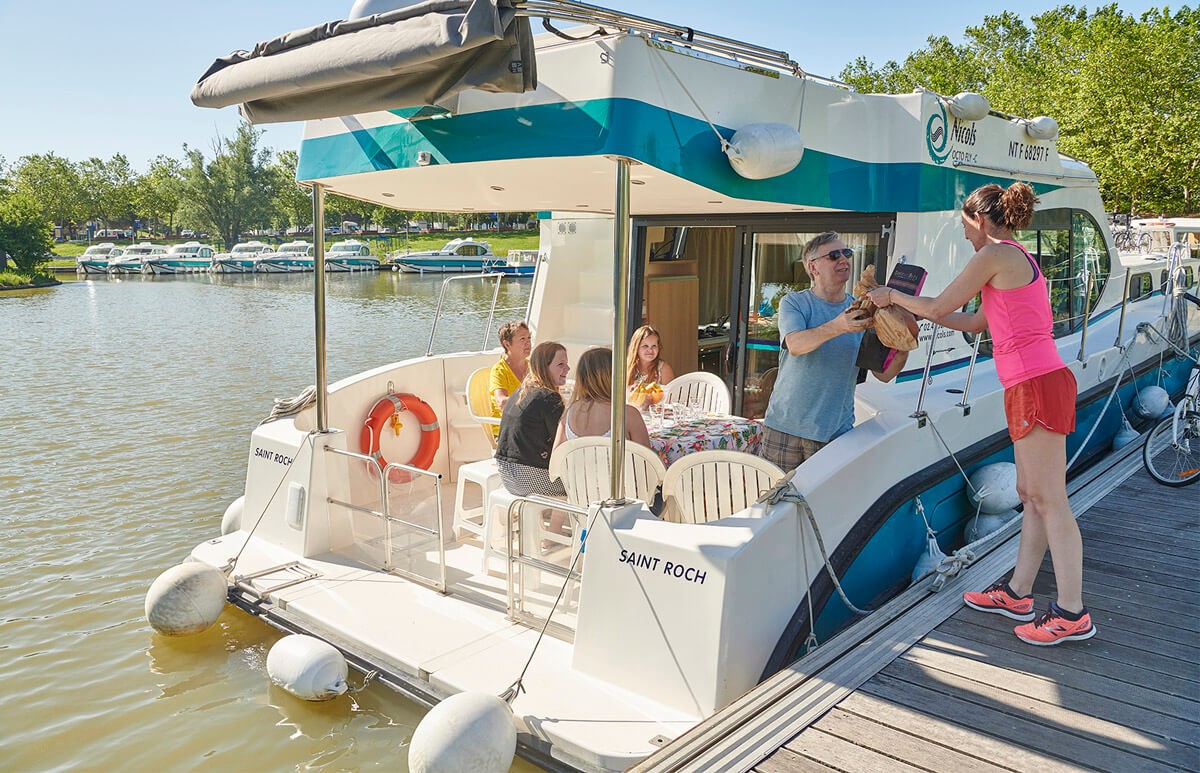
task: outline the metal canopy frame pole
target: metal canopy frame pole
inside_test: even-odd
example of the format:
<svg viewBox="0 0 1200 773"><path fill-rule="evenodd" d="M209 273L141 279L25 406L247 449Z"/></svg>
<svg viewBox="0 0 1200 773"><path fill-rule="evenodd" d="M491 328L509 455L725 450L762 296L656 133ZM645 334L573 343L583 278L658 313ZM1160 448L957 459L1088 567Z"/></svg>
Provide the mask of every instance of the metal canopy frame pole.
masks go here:
<svg viewBox="0 0 1200 773"><path fill-rule="evenodd" d="M612 413L611 424L611 483L609 505L625 504L623 480L625 451L625 413L626 399L624 365L628 343L627 336L628 288L630 273L630 231L631 227L630 206L630 158L617 157L614 211L614 282L613 288L614 306L611 400Z"/></svg>
<svg viewBox="0 0 1200 773"><path fill-rule="evenodd" d="M325 296L326 292L324 231L323 227L325 186L320 183L312 183L313 201L314 277L315 360L316 364L316 430L319 434L328 432L328 393L326 359L326 309Z"/></svg>

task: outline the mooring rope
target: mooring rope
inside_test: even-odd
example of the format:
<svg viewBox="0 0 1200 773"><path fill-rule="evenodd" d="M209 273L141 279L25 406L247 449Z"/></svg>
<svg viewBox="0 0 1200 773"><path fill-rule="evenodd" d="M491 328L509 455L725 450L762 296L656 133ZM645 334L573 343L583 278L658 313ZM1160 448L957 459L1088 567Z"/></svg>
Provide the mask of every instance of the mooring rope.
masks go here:
<svg viewBox="0 0 1200 773"><path fill-rule="evenodd" d="M260 422L259 426L283 418L297 414L316 401L316 385L310 385L297 396L290 398L275 398L270 414Z"/></svg>
<svg viewBox="0 0 1200 773"><path fill-rule="evenodd" d="M823 560L825 568L842 602L854 613L860 615L868 615L873 610L863 610L853 604L844 591L829 558L820 530L810 506L804 496L790 484L795 471L784 476L773 488L762 495L757 502L764 504L776 504L780 502L789 502L796 506L798 512L803 512L813 532L817 546ZM805 583L809 581L806 576Z"/></svg>

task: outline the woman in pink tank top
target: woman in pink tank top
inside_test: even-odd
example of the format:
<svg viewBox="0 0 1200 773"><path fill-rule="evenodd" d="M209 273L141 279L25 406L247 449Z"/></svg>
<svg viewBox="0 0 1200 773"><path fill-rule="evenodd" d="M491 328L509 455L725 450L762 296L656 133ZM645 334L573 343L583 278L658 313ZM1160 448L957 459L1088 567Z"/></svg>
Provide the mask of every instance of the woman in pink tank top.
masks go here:
<svg viewBox="0 0 1200 773"><path fill-rule="evenodd" d="M1092 637L1097 632L1082 601L1082 541L1066 492L1065 436L1074 430L1076 382L1058 354L1053 335L1047 283L1035 261L1013 237L1013 230L1029 226L1037 199L1029 185L1018 182L1005 189L992 183L975 190L963 204L962 219L965 235L977 252L962 271L937 297L913 297L884 286L870 292L872 302L881 307L894 304L949 328L978 333L989 328L993 341L993 357L999 378L1005 389L1005 407L1017 470L1017 486L1024 510L1018 557L1011 579L994 583L983 591L964 593L964 602L973 608L1025 622L1013 630L1025 642L1043 646ZM1040 617L1034 614L1033 583L1048 547L1052 555L1058 597ZM982 294L982 311L972 313L958 311L977 294Z"/></svg>

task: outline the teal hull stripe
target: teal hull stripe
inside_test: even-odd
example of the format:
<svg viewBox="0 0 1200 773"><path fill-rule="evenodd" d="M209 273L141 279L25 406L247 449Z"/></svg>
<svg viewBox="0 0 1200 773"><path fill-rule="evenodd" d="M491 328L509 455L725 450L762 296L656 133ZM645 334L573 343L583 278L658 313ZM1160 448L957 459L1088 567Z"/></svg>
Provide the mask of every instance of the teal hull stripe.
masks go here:
<svg viewBox="0 0 1200 773"><path fill-rule="evenodd" d="M989 182L1007 182L1002 178L922 163L869 163L807 149L798 167L788 174L766 180L748 180L737 175L727 162L710 127L705 122L631 99L611 99L539 105L419 121L305 140L301 147L297 179L308 180L416 167L417 152L430 152L434 164L477 162L510 159L614 155L627 156L730 197L786 204L871 212L901 211L920 212L956 209L972 189ZM1034 185L1040 194L1059 186ZM722 136L732 138L733 129L720 128Z"/></svg>

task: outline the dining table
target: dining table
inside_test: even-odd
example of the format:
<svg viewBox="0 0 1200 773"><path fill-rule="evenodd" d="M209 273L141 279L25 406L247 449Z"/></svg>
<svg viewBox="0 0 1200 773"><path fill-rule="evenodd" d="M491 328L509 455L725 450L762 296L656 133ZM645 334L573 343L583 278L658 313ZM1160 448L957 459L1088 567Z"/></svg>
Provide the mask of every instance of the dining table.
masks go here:
<svg viewBox="0 0 1200 773"><path fill-rule="evenodd" d="M652 448L667 466L686 455L699 451L710 450L724 450L737 451L758 455L763 431L763 422L734 415L701 412L673 411L669 410L662 414L648 412L645 417Z"/></svg>

